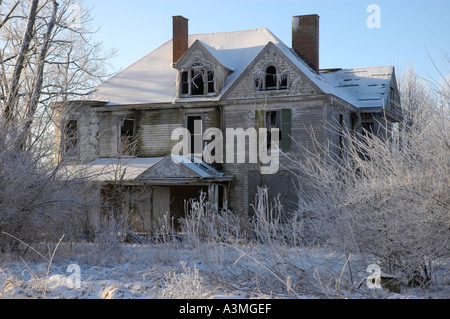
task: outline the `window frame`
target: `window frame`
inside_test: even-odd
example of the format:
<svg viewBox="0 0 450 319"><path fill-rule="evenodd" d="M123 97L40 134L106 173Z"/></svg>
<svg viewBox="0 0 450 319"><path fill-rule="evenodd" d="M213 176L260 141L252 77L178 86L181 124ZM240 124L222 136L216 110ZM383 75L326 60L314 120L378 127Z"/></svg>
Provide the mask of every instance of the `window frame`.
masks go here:
<svg viewBox="0 0 450 319"><path fill-rule="evenodd" d="M192 66L183 69L179 71L180 83L179 92L181 97L199 97L216 96L216 78L215 69L213 66L205 65L190 65ZM194 86L194 76L197 74L201 74L202 87L201 94L196 93ZM212 79L209 78L212 73Z"/></svg>
<svg viewBox="0 0 450 319"><path fill-rule="evenodd" d="M255 121L256 129L263 128L269 129L274 127L267 127L267 112L276 112L277 116L277 122L279 126L279 150L284 152L291 151L292 117L292 113L291 108L272 108L270 109L265 109L255 110ZM273 151L279 151L277 150L272 150L271 147L270 131L268 129L267 134L267 149Z"/></svg>
<svg viewBox="0 0 450 319"><path fill-rule="evenodd" d="M118 137L118 153L122 156L136 156L137 150L137 144L133 146L133 143L136 143L137 131L137 116L133 115L127 115L120 119ZM133 127L131 135L127 134L123 130L126 121L133 121ZM128 140L128 145L124 149L124 139Z"/></svg>
<svg viewBox="0 0 450 319"><path fill-rule="evenodd" d="M78 119L69 119L65 121L64 126L62 137L62 152L65 157L78 157L79 153L79 130ZM75 132L74 136L69 136L69 132ZM75 123L75 129L69 124L70 123Z"/></svg>
<svg viewBox="0 0 450 319"><path fill-rule="evenodd" d="M253 81L254 89L257 92L283 91L289 90L289 85L290 79L289 74L286 70L280 73L279 70L281 69L275 64L271 62L265 64L261 71L254 75ZM268 76L274 76L275 86L267 87L267 80ZM275 73L269 73L267 72L269 68L275 68Z"/></svg>
<svg viewBox="0 0 450 319"><path fill-rule="evenodd" d="M189 155L192 157L200 156L200 158L201 158L203 151L203 137L204 121L203 123L204 118L202 114L194 113L190 114L186 114L185 119L185 127L189 132ZM195 132L193 133L189 130L190 126L189 122L189 118L199 118L201 126L200 127L200 133L196 134ZM200 140L200 153L196 153L195 146L195 139L196 135ZM195 130L195 124L195 120L199 120L198 119L194 119L194 130Z"/></svg>

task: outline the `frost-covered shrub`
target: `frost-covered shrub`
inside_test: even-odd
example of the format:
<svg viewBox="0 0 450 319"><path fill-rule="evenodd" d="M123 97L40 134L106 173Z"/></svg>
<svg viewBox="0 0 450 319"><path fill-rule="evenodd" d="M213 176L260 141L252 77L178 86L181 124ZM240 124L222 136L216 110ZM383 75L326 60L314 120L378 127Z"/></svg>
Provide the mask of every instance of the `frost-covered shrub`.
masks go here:
<svg viewBox="0 0 450 319"><path fill-rule="evenodd" d="M332 243L348 253L360 253L381 267L382 271L400 276L402 281L411 285L427 285L432 278L433 264L437 259L450 256L450 115L448 82L444 82L439 91L432 93L419 84L414 74L410 75L401 84L405 120L399 132L387 130L387 136L398 134L396 140L345 131L345 137L349 142L343 158L337 159L325 147L320 154L313 154L298 163L307 178L302 178L303 183L308 182L313 191L306 202L304 209L311 217L308 227L312 235Z"/></svg>

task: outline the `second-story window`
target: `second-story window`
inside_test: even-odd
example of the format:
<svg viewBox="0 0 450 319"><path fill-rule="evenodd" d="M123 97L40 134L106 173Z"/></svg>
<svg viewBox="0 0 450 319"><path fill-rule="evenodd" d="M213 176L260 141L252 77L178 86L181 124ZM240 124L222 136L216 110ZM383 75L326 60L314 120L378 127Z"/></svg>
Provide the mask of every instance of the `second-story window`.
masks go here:
<svg viewBox="0 0 450 319"><path fill-rule="evenodd" d="M267 110L255 110L255 122L257 129L262 128L267 128L267 149L270 150L272 149L272 144L273 138L271 129L279 128L278 137L279 147L282 151L286 152L291 150L291 138L292 131L291 114L291 109L287 108L281 108L283 109Z"/></svg>
<svg viewBox="0 0 450 319"><path fill-rule="evenodd" d="M65 125L62 144L63 142L63 152L65 156L73 157L78 155L78 121L76 120L68 120Z"/></svg>
<svg viewBox="0 0 450 319"><path fill-rule="evenodd" d="M180 74L180 78L181 96L185 97L188 96L200 96L211 95L215 93L215 83L214 70L209 68L196 67L189 70L181 71Z"/></svg>
<svg viewBox="0 0 450 319"><path fill-rule="evenodd" d="M201 156L202 152L203 137L202 134L203 130L202 125L202 115L188 115L186 118L186 127L190 134L190 139L189 143L190 147L190 154L196 156Z"/></svg>
<svg viewBox="0 0 450 319"><path fill-rule="evenodd" d="M136 127L136 121L134 117L126 117L121 119L119 148L121 156L122 155L132 156L136 155L137 148Z"/></svg>

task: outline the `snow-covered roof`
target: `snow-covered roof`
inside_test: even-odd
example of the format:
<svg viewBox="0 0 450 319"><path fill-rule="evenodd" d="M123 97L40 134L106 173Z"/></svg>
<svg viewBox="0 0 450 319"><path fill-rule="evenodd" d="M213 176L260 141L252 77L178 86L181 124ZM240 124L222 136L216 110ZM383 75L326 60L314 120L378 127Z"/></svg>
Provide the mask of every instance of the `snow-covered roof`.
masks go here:
<svg viewBox="0 0 450 319"><path fill-rule="evenodd" d="M193 161L189 158L185 156L175 155L170 154L164 157L132 158L131 157L117 158L100 158L84 164L70 165L65 166L65 171L66 177L75 178L86 178L92 181L103 182L107 182L122 181L126 182L137 181L146 181L166 179L176 180L183 179L209 179L222 178L229 179L233 176L218 171L206 163L198 160Z"/></svg>
<svg viewBox="0 0 450 319"><path fill-rule="evenodd" d="M121 180L128 181L133 180L164 158L162 157L140 158L122 157L124 158L100 158L87 163L74 165L65 165L66 173L71 177L82 177L87 178L93 181L117 181Z"/></svg>
<svg viewBox="0 0 450 319"><path fill-rule="evenodd" d="M172 67L172 40L170 40L108 80L98 87L98 90L89 96L89 100L107 101L111 104L172 103L176 97L176 88L177 70ZM257 29L253 30L189 35L189 47L197 40L201 41L220 62L232 71L224 84L224 91L231 85L247 66L252 61L268 42L276 40L267 29Z"/></svg>
<svg viewBox="0 0 450 319"><path fill-rule="evenodd" d="M386 105L388 100L392 77L394 73L394 66L381 66L377 67L354 68L338 70L334 72L326 73L322 73L322 76L326 78L327 82L333 86L333 90L337 92L345 100L359 108L382 107Z"/></svg>
<svg viewBox="0 0 450 319"><path fill-rule="evenodd" d="M266 28L248 30L216 33L194 34L189 35L189 46L198 41L214 58L231 71L224 83L221 94L213 97L201 97L189 98L188 101L201 100L219 100L223 95L264 48L271 43L304 74L324 93L334 95L358 107L377 106L384 106L383 99L387 97L386 92L393 70L392 66L384 67L349 69L328 73L318 73L313 70L286 45ZM109 105L124 104L128 105L133 104L169 103L175 102L177 90L176 86L177 70L173 68L172 53L172 40L170 40L108 80L98 87L98 90L89 96L88 100L107 101Z"/></svg>

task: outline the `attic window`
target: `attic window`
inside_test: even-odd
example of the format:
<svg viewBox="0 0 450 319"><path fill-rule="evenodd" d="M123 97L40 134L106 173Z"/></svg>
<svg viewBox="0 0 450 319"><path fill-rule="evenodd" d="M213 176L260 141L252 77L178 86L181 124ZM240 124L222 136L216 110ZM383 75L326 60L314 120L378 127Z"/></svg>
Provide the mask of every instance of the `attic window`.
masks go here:
<svg viewBox="0 0 450 319"><path fill-rule="evenodd" d="M277 88L277 75L276 68L273 66L268 66L266 70L265 80L266 86L266 90L276 90Z"/></svg>
<svg viewBox="0 0 450 319"><path fill-rule="evenodd" d="M199 96L210 95L215 93L215 83L214 70L207 68L192 67L192 69L180 72L180 84L181 96Z"/></svg>
<svg viewBox="0 0 450 319"><path fill-rule="evenodd" d="M259 72L255 75L254 84L257 91L281 90L288 90L288 73L285 71L280 73L274 65L268 65L263 71Z"/></svg>

